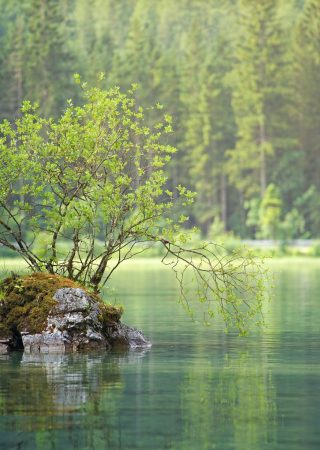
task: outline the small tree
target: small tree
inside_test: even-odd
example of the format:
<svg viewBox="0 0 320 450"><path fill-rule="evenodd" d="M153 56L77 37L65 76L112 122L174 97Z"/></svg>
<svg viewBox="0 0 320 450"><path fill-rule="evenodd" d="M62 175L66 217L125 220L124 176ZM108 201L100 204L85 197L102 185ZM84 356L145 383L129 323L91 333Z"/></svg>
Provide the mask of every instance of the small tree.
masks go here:
<svg viewBox="0 0 320 450"><path fill-rule="evenodd" d="M260 205L259 215L260 217L260 227L261 229L260 236L264 238L268 238L275 239L279 238L280 222L281 215L282 211L282 203L279 192L278 188L274 184L270 184L267 188L264 195Z"/></svg>
<svg viewBox="0 0 320 450"><path fill-rule="evenodd" d="M0 127L0 243L18 253L28 264L33 271L44 271L61 274L90 286L97 292L104 286L121 263L157 243L164 247L163 262L174 269L181 288L181 300L190 312L188 294L207 304L207 316L213 317L218 311L228 325L236 325L242 334L246 331L247 321L260 312L264 293L264 269L251 254L240 251L228 255L216 244L205 243L194 250L189 243L189 234L180 227L188 218L178 215L179 206L191 204L195 195L183 186L177 186L175 193L167 188L167 179L164 168L176 150L163 142L164 136L172 132L171 117L166 115L152 127L147 126L143 109L136 104L132 90L126 94L115 88L107 90L82 86L85 103L81 106L74 106L71 100L59 120L47 119L39 116L36 106L27 101L22 104L21 115L14 124L4 121ZM45 248L39 251L39 235L44 236ZM190 280L189 272L193 273L194 288L187 290ZM75 78L80 85L80 77Z"/></svg>

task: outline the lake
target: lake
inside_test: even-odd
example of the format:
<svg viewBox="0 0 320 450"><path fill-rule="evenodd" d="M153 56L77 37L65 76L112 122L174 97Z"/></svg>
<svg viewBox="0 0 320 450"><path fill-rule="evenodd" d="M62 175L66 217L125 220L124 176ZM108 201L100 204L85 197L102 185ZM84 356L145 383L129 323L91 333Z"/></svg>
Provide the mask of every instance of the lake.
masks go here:
<svg viewBox="0 0 320 450"><path fill-rule="evenodd" d="M303 258L276 259L269 264L276 275L276 288L266 313L267 330L253 332L249 337L241 338L233 334L226 335L220 322L210 327L192 321L176 301L178 293L173 274L155 261L136 260L123 267L113 280L119 302L125 306L124 322L142 329L153 342L152 348L147 350L90 354L54 355L25 355L18 353L0 357L0 450L64 450L141 449L200 450L204 449L231 450L319 450L320 443L320 259Z"/></svg>

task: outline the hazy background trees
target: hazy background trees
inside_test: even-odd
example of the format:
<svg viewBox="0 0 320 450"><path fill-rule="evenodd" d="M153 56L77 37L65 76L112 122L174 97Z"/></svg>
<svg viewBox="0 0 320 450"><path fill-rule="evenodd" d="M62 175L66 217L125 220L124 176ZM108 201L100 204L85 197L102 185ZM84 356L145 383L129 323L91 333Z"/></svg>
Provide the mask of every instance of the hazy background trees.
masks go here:
<svg viewBox="0 0 320 450"><path fill-rule="evenodd" d="M233 231L241 237L295 238L320 236L320 30L320 4L318 0L210 0L24 0L0 1L0 118L14 119L19 113L19 106L24 98L38 101L44 114L58 116L65 109L64 98L72 98L77 101L77 91L71 77L76 71L90 83L101 70L106 73L105 86L118 85L126 89L133 83L139 83L140 87L135 94L141 104L161 103L173 115L175 132L170 141L179 149L169 170L169 183L176 185L181 183L199 192L190 217L190 226L197 225L205 236L214 234L214 229ZM150 122L158 121L157 110L150 112Z"/></svg>

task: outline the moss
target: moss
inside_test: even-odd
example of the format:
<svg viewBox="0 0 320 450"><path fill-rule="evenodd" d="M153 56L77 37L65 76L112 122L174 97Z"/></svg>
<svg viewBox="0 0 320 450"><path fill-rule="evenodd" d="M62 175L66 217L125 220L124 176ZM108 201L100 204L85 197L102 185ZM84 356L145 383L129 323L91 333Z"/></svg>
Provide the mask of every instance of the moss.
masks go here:
<svg viewBox="0 0 320 450"><path fill-rule="evenodd" d="M32 334L41 332L45 329L49 312L54 308L56 302L53 298L56 291L61 288L81 288L97 301L101 310L101 320L105 326L113 322L119 321L122 313L122 309L104 303L102 299L96 294L92 294L83 286L67 278L57 275L42 272L38 272L19 277L15 276L4 279L0 284L0 337L10 335L13 330L22 331L27 331Z"/></svg>
<svg viewBox="0 0 320 450"><path fill-rule="evenodd" d="M101 312L101 314L99 318L103 326L104 330L105 331L107 330L106 329L119 321L123 313L123 308L121 307L116 307L112 305L104 303L101 299L101 301L99 301L99 305Z"/></svg>

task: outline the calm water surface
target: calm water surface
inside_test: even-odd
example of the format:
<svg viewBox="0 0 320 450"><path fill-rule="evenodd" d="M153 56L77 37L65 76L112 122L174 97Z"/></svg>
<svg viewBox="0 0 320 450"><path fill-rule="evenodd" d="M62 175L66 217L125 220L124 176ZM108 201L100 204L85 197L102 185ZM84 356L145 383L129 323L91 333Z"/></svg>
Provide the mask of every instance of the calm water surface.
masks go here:
<svg viewBox="0 0 320 450"><path fill-rule="evenodd" d="M0 450L38 450L163 449L200 450L204 449L233 450L303 450L320 449L320 260L302 259L285 259L272 262L272 268L277 274L277 288L267 314L268 329L263 333L256 333L247 338L223 334L221 324L208 328L199 323L192 323L176 302L177 292L172 273L154 262L140 261L123 268L114 280L119 298L127 309L123 320L142 329L153 341L153 347L146 351L104 354L83 354L59 356L47 355L40 356L17 354L0 357Z"/></svg>

